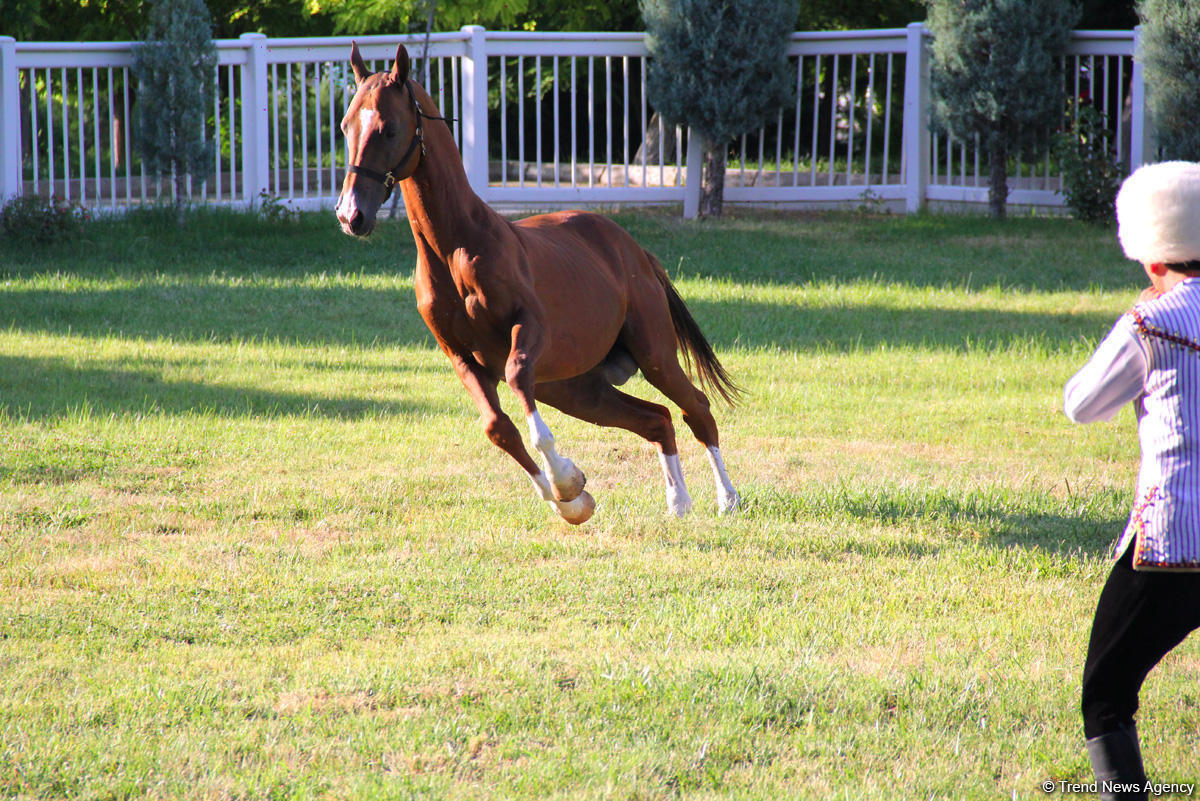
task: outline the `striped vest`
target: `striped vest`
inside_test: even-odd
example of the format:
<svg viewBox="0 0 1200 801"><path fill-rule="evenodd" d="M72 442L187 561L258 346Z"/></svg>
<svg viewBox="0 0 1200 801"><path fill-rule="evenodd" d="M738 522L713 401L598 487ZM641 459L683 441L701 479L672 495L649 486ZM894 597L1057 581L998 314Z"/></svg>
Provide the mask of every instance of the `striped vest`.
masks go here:
<svg viewBox="0 0 1200 801"><path fill-rule="evenodd" d="M1139 428L1141 459L1137 495L1128 525L1117 546L1115 555L1122 555L1132 540L1135 544L1133 563L1136 568L1150 570L1200 570L1200 279L1188 279L1160 298L1136 305L1130 313L1143 344L1148 362Z"/></svg>

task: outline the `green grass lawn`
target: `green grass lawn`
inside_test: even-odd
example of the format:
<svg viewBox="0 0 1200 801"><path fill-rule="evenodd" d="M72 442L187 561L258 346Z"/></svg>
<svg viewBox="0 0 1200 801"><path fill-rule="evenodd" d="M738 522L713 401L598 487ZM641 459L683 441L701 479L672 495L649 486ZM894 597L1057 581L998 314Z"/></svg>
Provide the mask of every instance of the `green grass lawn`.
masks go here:
<svg viewBox="0 0 1200 801"><path fill-rule="evenodd" d="M581 529L562 524L538 499L518 467L485 440L472 405L413 308L413 244L406 223L386 224L366 243L340 235L330 213L274 226L246 215L204 213L181 230L157 213L91 224L80 241L35 249L0 243L0 790L3 798L394 799L1036 799L1043 780L1090 780L1076 701L1090 616L1132 497L1138 455L1131 413L1109 424L1073 427L1060 412L1062 386L1141 288L1140 270L1122 257L1113 232L1065 220L734 213L722 222L685 222L663 211L616 215L664 263L733 376L750 391L742 407L717 411L726 461L747 508L721 519L702 447L680 441L696 511L684 521L668 519L654 449L627 432L594 428L546 410L560 449L587 472L598 513ZM1196 781L1200 643L1194 636L1154 671L1142 694L1142 743L1153 780ZM658 398L639 377L632 392Z"/></svg>

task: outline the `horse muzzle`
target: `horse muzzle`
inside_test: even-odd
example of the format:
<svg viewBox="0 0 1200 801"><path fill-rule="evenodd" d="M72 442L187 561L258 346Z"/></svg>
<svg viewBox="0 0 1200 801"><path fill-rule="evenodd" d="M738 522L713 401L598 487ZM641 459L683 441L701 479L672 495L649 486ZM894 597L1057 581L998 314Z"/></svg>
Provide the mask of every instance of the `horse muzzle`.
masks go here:
<svg viewBox="0 0 1200 801"><path fill-rule="evenodd" d="M372 232L375 225L377 209L364 208L358 201L355 191L343 191L335 210L337 218L344 233L354 236L367 236Z"/></svg>

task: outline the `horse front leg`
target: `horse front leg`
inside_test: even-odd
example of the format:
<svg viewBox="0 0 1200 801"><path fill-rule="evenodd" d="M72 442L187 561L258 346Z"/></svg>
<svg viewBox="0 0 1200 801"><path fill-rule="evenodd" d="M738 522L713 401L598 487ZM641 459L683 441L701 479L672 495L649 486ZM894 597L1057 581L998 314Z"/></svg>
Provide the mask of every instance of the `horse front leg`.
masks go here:
<svg viewBox="0 0 1200 801"><path fill-rule="evenodd" d="M587 495L583 490L587 479L571 460L560 455L555 448L555 438L537 410L535 399L535 373L534 366L544 347L545 341L543 328L538 322L525 316L512 327L512 343L505 371L506 381L518 399L526 418L531 441L535 449L542 455L554 499L566 502Z"/></svg>
<svg viewBox="0 0 1200 801"><path fill-rule="evenodd" d="M524 446L519 431L510 418L502 411L496 391L497 382L469 357L453 357L454 368L479 410L486 434L491 442L511 456L526 472L539 495L546 502L566 521L576 525L581 524L592 516L595 502L587 492L578 493L576 498L565 502L556 498L550 481L532 458Z"/></svg>

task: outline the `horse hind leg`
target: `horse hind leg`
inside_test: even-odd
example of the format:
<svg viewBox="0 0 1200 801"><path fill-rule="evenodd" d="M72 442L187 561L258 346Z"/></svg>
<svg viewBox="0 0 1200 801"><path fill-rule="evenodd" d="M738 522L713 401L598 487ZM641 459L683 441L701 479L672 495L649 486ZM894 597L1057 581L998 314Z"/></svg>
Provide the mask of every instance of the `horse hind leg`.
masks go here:
<svg viewBox="0 0 1200 801"><path fill-rule="evenodd" d="M676 355L674 331L667 329L657 338L641 347L631 343L627 347L647 380L680 408L685 423L699 442L706 447L706 454L714 475L718 512L723 515L735 511L742 501L730 481L720 450L718 432L707 395L695 386L679 363Z"/></svg>
<svg viewBox="0 0 1200 801"><path fill-rule="evenodd" d="M737 510L741 503L741 498L734 488L728 475L719 447L715 445L708 445L705 450L713 472L716 489L719 513L723 515Z"/></svg>
<svg viewBox="0 0 1200 801"><path fill-rule="evenodd" d="M661 381L649 380L680 407L685 422L699 441L704 445L714 478L718 511L722 516L738 509L741 503L740 495L736 492L728 475L720 449L716 423L712 415L707 396L693 384L676 361L672 360L674 371L669 367L660 375Z"/></svg>
<svg viewBox="0 0 1200 801"><path fill-rule="evenodd" d="M581 420L602 426L624 428L655 444L657 448L666 486L666 497L668 512L681 518L691 510L692 500L686 488L678 455L670 412L663 406L634 397L615 389L607 379L607 371L603 365L590 372L573 379L537 385L537 399Z"/></svg>

